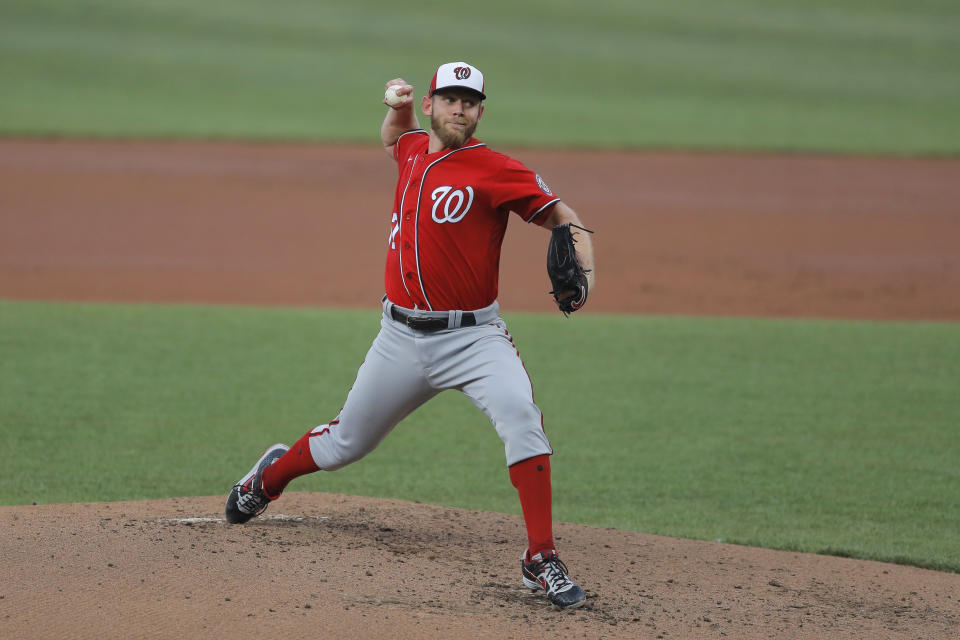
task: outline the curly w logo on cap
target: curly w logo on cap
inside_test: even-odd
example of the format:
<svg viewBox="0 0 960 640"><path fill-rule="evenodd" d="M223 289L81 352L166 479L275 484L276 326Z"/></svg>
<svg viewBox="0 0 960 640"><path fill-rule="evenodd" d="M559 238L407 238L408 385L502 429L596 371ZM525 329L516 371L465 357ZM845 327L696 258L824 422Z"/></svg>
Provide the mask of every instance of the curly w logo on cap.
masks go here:
<svg viewBox="0 0 960 640"><path fill-rule="evenodd" d="M484 90L484 76L477 68L465 62L460 61L447 63L440 66L434 75L430 85L429 95L431 96L438 91L451 88L467 89L477 93L483 99L487 99Z"/></svg>

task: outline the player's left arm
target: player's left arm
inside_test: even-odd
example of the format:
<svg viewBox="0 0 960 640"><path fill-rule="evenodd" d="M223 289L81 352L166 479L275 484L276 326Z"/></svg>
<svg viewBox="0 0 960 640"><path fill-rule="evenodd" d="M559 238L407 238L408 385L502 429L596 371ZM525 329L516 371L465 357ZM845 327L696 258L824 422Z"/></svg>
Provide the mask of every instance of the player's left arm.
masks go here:
<svg viewBox="0 0 960 640"><path fill-rule="evenodd" d="M577 232L575 248L578 260L581 266L586 272L588 288L592 294L595 289L595 273L594 252L590 233L584 232ZM569 223L581 227L585 227L576 212L562 201L558 201L550 210L548 214L541 224L544 229L551 231L555 226Z"/></svg>

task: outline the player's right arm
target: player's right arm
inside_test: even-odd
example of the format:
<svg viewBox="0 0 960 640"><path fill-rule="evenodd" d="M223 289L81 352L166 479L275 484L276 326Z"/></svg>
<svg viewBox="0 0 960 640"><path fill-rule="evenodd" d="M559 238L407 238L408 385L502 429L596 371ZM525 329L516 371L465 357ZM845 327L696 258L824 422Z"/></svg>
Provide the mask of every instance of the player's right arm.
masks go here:
<svg viewBox="0 0 960 640"><path fill-rule="evenodd" d="M396 93L405 99L399 106L389 107L381 128L381 137L385 151L392 159L394 155L394 146L401 135L409 131L420 128L413 106L413 87L405 82L401 77L386 82L385 89L392 85L402 85Z"/></svg>

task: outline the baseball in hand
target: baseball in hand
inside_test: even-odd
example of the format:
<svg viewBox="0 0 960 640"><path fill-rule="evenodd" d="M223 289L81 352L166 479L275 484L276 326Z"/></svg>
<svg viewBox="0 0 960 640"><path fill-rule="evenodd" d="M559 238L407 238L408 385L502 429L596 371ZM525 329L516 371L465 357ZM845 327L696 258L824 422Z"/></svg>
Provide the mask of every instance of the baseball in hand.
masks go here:
<svg viewBox="0 0 960 640"><path fill-rule="evenodd" d="M402 85L390 85L386 90L384 97L384 100L388 106L395 107L403 103L404 97L397 94L398 89L402 88Z"/></svg>

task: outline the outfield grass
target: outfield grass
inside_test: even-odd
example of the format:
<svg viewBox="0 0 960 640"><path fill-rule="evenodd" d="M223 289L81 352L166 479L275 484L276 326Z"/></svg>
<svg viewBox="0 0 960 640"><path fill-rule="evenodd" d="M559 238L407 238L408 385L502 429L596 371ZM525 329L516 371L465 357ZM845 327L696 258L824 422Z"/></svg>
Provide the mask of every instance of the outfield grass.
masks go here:
<svg viewBox="0 0 960 640"><path fill-rule="evenodd" d="M955 154L960 151L959 4L953 0L714 0L528 1L490 0L463 8L431 2L351 1L90 0L74 4L58 0L2 0L0 6L0 135L211 137L369 141L377 140L382 83L400 74L423 89L439 62L465 58L488 73L488 110L480 133L491 143L561 146L793 150L909 154Z"/></svg>
<svg viewBox="0 0 960 640"><path fill-rule="evenodd" d="M960 325L611 316L589 315L569 318L512 313L507 318L533 380L553 446L556 519L668 535L893 561L960 572L960 467L960 394ZM378 326L378 312L171 306L122 306L0 302L0 501L9 504L113 500L223 494L269 443L293 440L336 414ZM413 414L368 459L335 473L319 473L295 481L290 490L317 490L396 498L502 512L520 513L504 464L502 446L487 420L463 396L449 391Z"/></svg>

